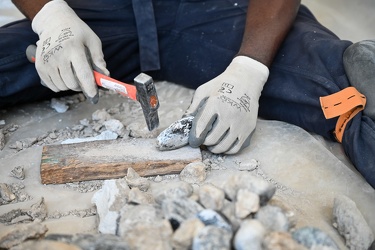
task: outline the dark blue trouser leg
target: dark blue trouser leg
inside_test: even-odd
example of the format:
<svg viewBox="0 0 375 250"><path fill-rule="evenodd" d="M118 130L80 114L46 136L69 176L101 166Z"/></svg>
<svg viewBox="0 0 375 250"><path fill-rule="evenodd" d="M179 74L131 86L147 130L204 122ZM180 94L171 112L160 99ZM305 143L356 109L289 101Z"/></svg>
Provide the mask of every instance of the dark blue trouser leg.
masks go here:
<svg viewBox="0 0 375 250"><path fill-rule="evenodd" d="M164 23L163 17L164 12L171 12L165 7L170 5L170 1L154 1L156 17L159 32L160 46L162 51L161 56L161 62L162 66L160 71L155 73L156 78L162 79L174 82L191 88L195 88L217 76L224 71L238 51L242 39L246 15L247 5L247 0L233 1L235 0L221 0L193 1L183 0L178 5L176 11L176 16L169 19L170 23Z"/></svg>
<svg viewBox="0 0 375 250"><path fill-rule="evenodd" d="M35 44L38 38L36 34L29 28L30 22L26 20L15 22L0 29L0 107L4 105L12 105L19 102L19 100L26 101L32 101L37 100L52 92L41 85L39 78L35 71L35 67L27 60L25 53L26 49L29 44Z"/></svg>
<svg viewBox="0 0 375 250"><path fill-rule="evenodd" d="M259 115L265 118L279 120L300 126L308 131L316 133L330 139L335 140L332 133L335 127L337 118L326 120L320 106L319 97L335 93L351 85L346 76L342 60L343 52L352 42L339 40L336 36L320 25L306 8L302 7L291 31L279 52L270 70L271 74L262 93ZM346 153L359 171L371 185L375 187L375 122L361 112L346 126L342 144Z"/></svg>

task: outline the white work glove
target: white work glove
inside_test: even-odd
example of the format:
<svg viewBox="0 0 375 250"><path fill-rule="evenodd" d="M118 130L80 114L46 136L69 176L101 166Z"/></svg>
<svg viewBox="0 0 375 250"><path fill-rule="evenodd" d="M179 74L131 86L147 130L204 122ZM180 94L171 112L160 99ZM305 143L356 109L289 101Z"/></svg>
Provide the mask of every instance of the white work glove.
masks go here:
<svg viewBox="0 0 375 250"><path fill-rule="evenodd" d="M255 128L258 114L259 103L258 103L261 92L269 74L268 68L261 63L245 56L236 56L224 72L212 80L202 85L196 90L191 105L183 116L195 116L189 136L189 144L193 147L198 147L203 144L207 146L210 151L214 153L219 153L234 154L250 144L250 138Z"/></svg>
<svg viewBox="0 0 375 250"><path fill-rule="evenodd" d="M32 30L39 35L35 57L36 61L36 69L41 79L43 85L56 92L68 90L82 91L91 102L96 103L98 100L98 89L94 79L93 69L106 75L109 75L103 55L101 42L97 35L84 23L68 5L64 0L54 0L46 4L37 14L32 22Z"/></svg>

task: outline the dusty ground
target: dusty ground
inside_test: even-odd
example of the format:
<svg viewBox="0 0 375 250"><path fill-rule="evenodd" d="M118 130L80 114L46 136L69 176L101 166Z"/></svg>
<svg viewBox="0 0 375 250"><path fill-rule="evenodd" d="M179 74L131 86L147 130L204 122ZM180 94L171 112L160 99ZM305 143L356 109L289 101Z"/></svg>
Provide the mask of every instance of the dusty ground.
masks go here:
<svg viewBox="0 0 375 250"><path fill-rule="evenodd" d="M48 210L47 220L43 223L49 228L48 233L61 233L96 232L96 216L93 216L91 197L102 183L96 181L58 185L41 185L40 178L41 147L35 144L22 150L9 148L18 141L28 141L24 139L39 137L47 132L57 134L77 125L83 119L91 120L93 112L99 109L112 108L119 104L123 107L129 107L119 117L133 136L154 137L172 122L180 118L190 101L193 91L166 82L158 82L157 88L161 104L159 112L161 124L158 130L152 133L148 133L139 104L116 94L104 94L100 100L99 104L94 106L84 102L70 105L68 111L60 114L50 107L49 101L19 107L1 111L2 118L9 127L19 126L16 131L7 133L5 147L0 153L0 183L24 185L20 197L26 201L0 206L0 215L17 208L28 208L43 197ZM317 227L325 231L338 241L342 240L331 225L333 198L340 194L344 194L353 199L375 232L375 221L372 214L375 209L375 192L351 166L342 154L338 144L328 143L317 136L313 136L299 128L282 122L259 120L257 129L250 146L238 155L232 156L210 156L218 165L210 172L206 181L219 185L231 171L237 171L242 163L246 163L254 159L260 162L259 167L251 171L255 174L276 185L278 197L296 213L298 226L308 225ZM25 171L25 179L21 180L9 175L16 166L22 166ZM5 232L13 227L0 224L0 232Z"/></svg>
<svg viewBox="0 0 375 250"><path fill-rule="evenodd" d="M41 142L28 147L34 139L48 134L50 143L58 143L59 139L52 136L77 126L83 118L90 120L94 111L104 108L109 109L120 105L125 109L119 118L134 136L155 137L160 131L179 118L188 105L193 92L170 83L162 82L157 85L161 105L159 113L161 124L158 130L151 134L147 133L140 107L135 103L117 95L104 95L98 105L91 105L85 102L71 103L66 113L58 113L50 107L50 101L37 103L0 111L0 121L4 120L7 131L4 148L0 153L0 183L6 183L17 190L17 198L21 202L0 205L0 215L15 209L27 209L43 197L48 209L47 219L44 223L48 228L48 233L61 233L96 232L96 218L90 198L100 186L100 181L59 185L42 185L40 181ZM325 231L337 241L342 243L342 239L332 227L332 212L333 198L340 194L344 194L353 199L375 233L375 220L373 216L375 209L375 192L353 168L344 155L340 145L326 141L319 136L312 135L297 127L280 122L259 120L257 129L250 146L240 154L235 156L211 156L217 162L217 169L212 170L208 175L207 182L217 183L222 182L231 171L237 171L241 163L256 159L261 165L252 172L277 185L277 197L294 210L297 216L297 226L309 225L317 227ZM343 16L338 15L339 10L329 5L316 15L336 27L349 17ZM11 175L11 171L20 165L25 171L25 180L20 180ZM355 40L363 39L363 32L366 28L362 26L361 32L347 34L343 28L337 31ZM0 236L13 227L0 224ZM319 9L318 5L312 2L306 1L313 9ZM365 10L365 0L359 8ZM366 38L375 38L373 32ZM20 146L18 142L25 142L20 151ZM351 27L359 22L344 27ZM360 17L365 20L366 14ZM350 1L344 1L350 5Z"/></svg>

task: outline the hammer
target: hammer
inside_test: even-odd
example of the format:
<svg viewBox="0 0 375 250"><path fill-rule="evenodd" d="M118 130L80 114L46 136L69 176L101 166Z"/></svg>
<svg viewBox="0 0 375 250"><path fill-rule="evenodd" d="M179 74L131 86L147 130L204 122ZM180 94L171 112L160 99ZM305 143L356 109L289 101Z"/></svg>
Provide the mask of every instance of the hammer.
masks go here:
<svg viewBox="0 0 375 250"><path fill-rule="evenodd" d="M141 105L143 112L149 132L158 127L159 123L158 112L159 102L154 83L152 77L147 75L148 74L141 73L134 78L134 85L124 83L109 77L98 72L94 70L93 72L94 74L96 84L101 87L108 89L114 90L120 94L134 100L138 101ZM35 63L36 45L29 45L26 50L26 56L30 62Z"/></svg>

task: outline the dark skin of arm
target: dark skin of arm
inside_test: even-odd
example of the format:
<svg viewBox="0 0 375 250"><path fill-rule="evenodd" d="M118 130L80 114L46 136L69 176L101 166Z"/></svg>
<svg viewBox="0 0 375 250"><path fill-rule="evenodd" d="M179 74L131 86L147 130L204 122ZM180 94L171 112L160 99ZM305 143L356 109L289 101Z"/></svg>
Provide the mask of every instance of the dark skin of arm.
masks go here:
<svg viewBox="0 0 375 250"><path fill-rule="evenodd" d="M251 0L248 8L246 26L241 46L238 55L244 55L252 58L264 64L269 67L271 64L280 46L288 32L296 16L301 0Z"/></svg>
<svg viewBox="0 0 375 250"><path fill-rule="evenodd" d="M241 47L239 51L238 55L244 55L252 58L264 64L269 67L278 49L283 41L295 18L300 4L300 0L251 0L248 9L246 26ZM21 12L31 21L43 6L51 0L11 0Z"/></svg>
<svg viewBox="0 0 375 250"><path fill-rule="evenodd" d="M33 20L33 19L35 16L41 9L44 5L50 1L51 0L12 0L13 4L20 10L22 14L24 14L29 20Z"/></svg>

